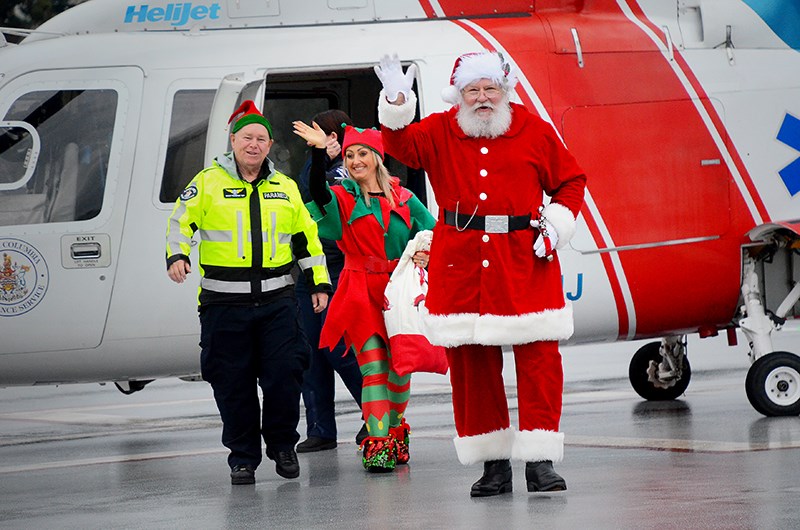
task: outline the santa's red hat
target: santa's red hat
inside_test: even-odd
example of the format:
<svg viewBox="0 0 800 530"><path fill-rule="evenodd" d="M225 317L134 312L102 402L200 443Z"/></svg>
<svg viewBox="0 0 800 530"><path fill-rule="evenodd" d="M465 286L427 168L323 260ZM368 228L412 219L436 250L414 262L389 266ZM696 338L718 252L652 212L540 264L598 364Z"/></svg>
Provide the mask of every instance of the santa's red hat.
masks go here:
<svg viewBox="0 0 800 530"><path fill-rule="evenodd" d="M377 153L383 160L384 154L381 132L373 128L367 129L363 129L348 125L345 127L344 138L342 145L342 152L346 151L348 147L356 144L365 146Z"/></svg>
<svg viewBox="0 0 800 530"><path fill-rule="evenodd" d="M510 65L505 59L501 52L482 51L464 54L456 59L450 79L450 85L442 91L442 98L445 102L455 105L461 101L461 91L468 85L482 79L489 79L507 91L512 90L518 81Z"/></svg>
<svg viewBox="0 0 800 530"><path fill-rule="evenodd" d="M231 128L231 134L235 134L239 130L245 126L253 123L257 123L264 126L272 139L272 130L271 125L267 119L260 113L253 100L245 100L234 112L230 117L228 121L229 125L234 122Z"/></svg>

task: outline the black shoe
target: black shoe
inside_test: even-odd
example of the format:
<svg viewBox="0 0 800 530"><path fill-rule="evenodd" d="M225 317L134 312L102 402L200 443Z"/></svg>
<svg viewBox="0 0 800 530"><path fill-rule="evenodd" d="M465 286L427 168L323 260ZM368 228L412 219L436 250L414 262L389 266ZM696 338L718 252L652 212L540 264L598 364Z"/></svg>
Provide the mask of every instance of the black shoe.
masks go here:
<svg viewBox="0 0 800 530"><path fill-rule="evenodd" d="M255 472L254 468L248 465L237 465L232 468L230 475L231 477L231 485L248 485L255 484Z"/></svg>
<svg viewBox="0 0 800 530"><path fill-rule="evenodd" d="M360 447L362 443L368 436L369 435L366 424L364 423L359 431L356 436L355 440L357 445Z"/></svg>
<svg viewBox="0 0 800 530"><path fill-rule="evenodd" d="M305 441L297 445L296 450L297 453L306 453L334 449L337 447L337 441L334 439L329 439L313 436L309 436Z"/></svg>
<svg viewBox="0 0 800 530"><path fill-rule="evenodd" d="M470 497L482 497L499 495L499 494L512 492L512 472L511 465L509 460L495 460L484 462L484 472L482 477L471 486Z"/></svg>
<svg viewBox="0 0 800 530"><path fill-rule="evenodd" d="M555 472L551 461L542 461L538 462L527 462L525 472L527 484L527 490L530 492L540 492L563 491L567 489L565 480Z"/></svg>
<svg viewBox="0 0 800 530"><path fill-rule="evenodd" d="M270 451L268 448L265 455L270 459L275 461L276 465L276 472L281 476L288 479L297 478L300 472L297 454L294 450L280 451Z"/></svg>

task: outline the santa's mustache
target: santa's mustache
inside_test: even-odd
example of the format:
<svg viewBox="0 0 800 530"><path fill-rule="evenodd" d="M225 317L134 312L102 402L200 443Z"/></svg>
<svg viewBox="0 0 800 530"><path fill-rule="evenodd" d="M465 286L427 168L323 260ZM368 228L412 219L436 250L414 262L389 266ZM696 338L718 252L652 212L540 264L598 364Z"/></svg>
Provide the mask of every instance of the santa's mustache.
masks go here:
<svg viewBox="0 0 800 530"><path fill-rule="evenodd" d="M493 110L496 108L495 105L490 102L486 101L488 102L476 102L469 108L474 112L481 109L489 109Z"/></svg>
<svg viewBox="0 0 800 530"><path fill-rule="evenodd" d="M468 136L494 138L504 134L509 128L511 121L511 109L507 100L497 102L492 102L488 101L480 102L476 102L470 105L463 102L457 113L456 118L460 127ZM479 112L484 109L490 109L489 111Z"/></svg>

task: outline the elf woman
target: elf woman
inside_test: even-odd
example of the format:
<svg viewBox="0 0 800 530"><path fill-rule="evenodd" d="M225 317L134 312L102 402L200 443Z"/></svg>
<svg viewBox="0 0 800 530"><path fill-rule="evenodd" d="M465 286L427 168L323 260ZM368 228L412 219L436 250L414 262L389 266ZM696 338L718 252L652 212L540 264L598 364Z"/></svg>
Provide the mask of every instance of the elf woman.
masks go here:
<svg viewBox="0 0 800 530"><path fill-rule="evenodd" d="M403 418L410 394L410 375L400 377L391 370L387 331L383 319L384 291L391 275L408 242L421 230L432 229L436 220L413 193L400 185L398 178L390 176L383 162L384 152L380 131L346 126L342 148L348 176L340 186L329 187L325 180L325 132L315 123L311 126L297 120L293 124L295 133L313 147L309 184L312 201L305 204L318 224L321 237L336 240L345 257L344 267L320 337L320 347L333 347L342 336L347 345L354 348L362 376L362 412L370 435L362 443L362 463L367 471L391 471L398 465L409 461L408 440L409 427ZM419 252L414 255L414 262L423 267L427 266L427 254Z"/></svg>

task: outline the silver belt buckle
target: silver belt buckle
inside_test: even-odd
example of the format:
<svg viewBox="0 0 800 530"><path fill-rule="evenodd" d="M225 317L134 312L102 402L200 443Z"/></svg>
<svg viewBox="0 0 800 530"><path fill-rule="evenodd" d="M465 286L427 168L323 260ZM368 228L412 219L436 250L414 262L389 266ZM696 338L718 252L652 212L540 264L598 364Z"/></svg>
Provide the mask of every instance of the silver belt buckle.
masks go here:
<svg viewBox="0 0 800 530"><path fill-rule="evenodd" d="M485 233L509 233L509 217L504 215L488 215L484 217L485 223Z"/></svg>

